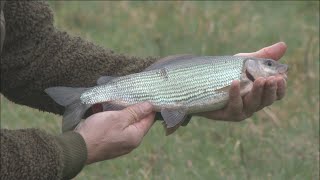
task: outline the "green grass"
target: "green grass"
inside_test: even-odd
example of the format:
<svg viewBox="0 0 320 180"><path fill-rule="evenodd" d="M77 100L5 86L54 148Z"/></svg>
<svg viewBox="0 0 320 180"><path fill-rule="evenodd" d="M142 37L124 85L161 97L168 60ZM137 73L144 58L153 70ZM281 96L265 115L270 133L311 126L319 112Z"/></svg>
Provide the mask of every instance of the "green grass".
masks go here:
<svg viewBox="0 0 320 180"><path fill-rule="evenodd" d="M181 128L171 136L165 137L163 129L160 123L156 123L145 138L142 144L134 151L126 156L85 167L76 179L204 179L318 179L319 175L319 16L319 2L293 2L288 1L276 2L239 2L235 1L225 2L181 2L177 1L167 2L109 2L105 1L95 2L67 2L57 1L50 3L55 13L55 22L58 27L74 35L80 36L107 48L123 53L138 56L164 56L182 53L191 53L201 55L223 55L254 51L278 41L285 41L288 46L288 51L281 61L290 65L287 95L283 100L275 103L267 111L261 111L245 121L238 123L231 123L214 121L198 118L194 118L187 127ZM59 134L61 117L13 104L2 97L1 102L1 128L20 128L35 127L43 129L54 134Z"/></svg>

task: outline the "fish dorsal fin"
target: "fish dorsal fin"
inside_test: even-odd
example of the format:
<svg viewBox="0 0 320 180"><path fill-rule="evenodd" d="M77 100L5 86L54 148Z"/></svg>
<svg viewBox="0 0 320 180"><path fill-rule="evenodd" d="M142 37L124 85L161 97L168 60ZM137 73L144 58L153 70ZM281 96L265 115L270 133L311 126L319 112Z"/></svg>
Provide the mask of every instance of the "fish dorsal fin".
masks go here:
<svg viewBox="0 0 320 180"><path fill-rule="evenodd" d="M107 76L103 76L99 78L98 77L97 83L98 85L105 84L109 82L115 78L117 77Z"/></svg>
<svg viewBox="0 0 320 180"><path fill-rule="evenodd" d="M178 63L181 63L182 60L191 59L197 57L197 56L190 54L182 54L178 55L174 55L168 56L158 60L154 63L145 69L144 71L148 71L156 69L159 69L166 66L170 64L170 65Z"/></svg>

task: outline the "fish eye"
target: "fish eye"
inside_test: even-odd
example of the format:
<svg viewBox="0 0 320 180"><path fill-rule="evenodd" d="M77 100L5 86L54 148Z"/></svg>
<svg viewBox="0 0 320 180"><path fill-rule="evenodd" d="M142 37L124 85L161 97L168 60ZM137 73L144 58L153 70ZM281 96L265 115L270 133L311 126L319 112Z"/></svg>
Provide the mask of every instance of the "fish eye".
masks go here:
<svg viewBox="0 0 320 180"><path fill-rule="evenodd" d="M272 66L273 63L269 60L268 60L266 64L269 66Z"/></svg>

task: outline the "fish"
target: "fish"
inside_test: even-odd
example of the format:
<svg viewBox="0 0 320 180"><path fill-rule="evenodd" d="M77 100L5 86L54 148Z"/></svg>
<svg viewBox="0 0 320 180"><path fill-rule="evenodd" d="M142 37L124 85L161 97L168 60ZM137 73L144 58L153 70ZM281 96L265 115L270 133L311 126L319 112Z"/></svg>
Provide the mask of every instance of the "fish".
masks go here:
<svg viewBox="0 0 320 180"><path fill-rule="evenodd" d="M50 87L44 90L55 102L65 107L65 111L63 115L62 128L63 132L74 129L81 121L86 111L95 104L103 104L103 109L109 111L120 110L131 105L147 101L152 104L155 112L159 112L163 117L167 135L172 134L186 119L188 115L204 112L217 110L226 106L229 98L229 91L232 81L236 80L240 81L240 93L242 97L249 92L252 88L253 83L257 78L281 75L286 79L287 77L288 65L280 63L272 59L258 58L243 56L198 56L187 54L169 56L159 60L140 72L118 77L106 76L100 77L97 81L97 86L80 88L70 87Z"/></svg>

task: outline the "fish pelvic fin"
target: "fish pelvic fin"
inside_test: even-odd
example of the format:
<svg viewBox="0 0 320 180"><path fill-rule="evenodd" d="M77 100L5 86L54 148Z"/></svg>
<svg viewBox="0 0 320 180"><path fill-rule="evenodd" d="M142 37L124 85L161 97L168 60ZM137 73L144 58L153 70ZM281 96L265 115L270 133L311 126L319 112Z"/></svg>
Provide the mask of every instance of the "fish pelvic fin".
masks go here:
<svg viewBox="0 0 320 180"><path fill-rule="evenodd" d="M91 106L92 105L87 104L83 104L80 99L81 94L89 88L83 88L61 87L52 87L50 88L45 89L45 92L57 103L65 107L65 111L63 115L62 128L62 132L67 132L65 131L73 130L80 122L85 113Z"/></svg>

